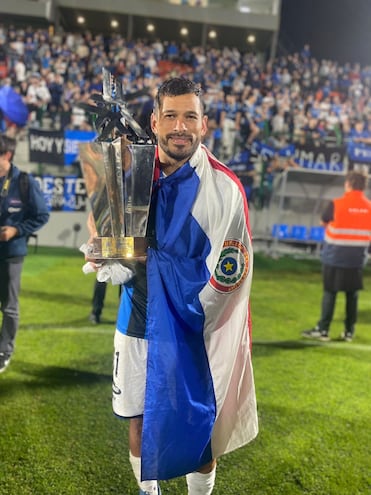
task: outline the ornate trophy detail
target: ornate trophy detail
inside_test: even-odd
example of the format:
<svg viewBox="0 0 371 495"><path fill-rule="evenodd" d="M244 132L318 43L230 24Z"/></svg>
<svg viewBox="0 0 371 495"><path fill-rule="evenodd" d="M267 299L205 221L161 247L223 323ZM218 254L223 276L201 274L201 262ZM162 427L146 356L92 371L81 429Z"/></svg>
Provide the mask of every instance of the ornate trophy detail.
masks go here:
<svg viewBox="0 0 371 495"><path fill-rule="evenodd" d="M151 196L155 156L155 146L150 137L133 118L127 109L124 99L121 85L107 70L103 69L103 94L94 94L90 97L97 105L80 103L81 108L96 115L95 126L99 134L94 142L79 145L80 157L80 164L98 235L93 241L89 257L99 259L134 259L145 255L148 244L146 234Z"/></svg>

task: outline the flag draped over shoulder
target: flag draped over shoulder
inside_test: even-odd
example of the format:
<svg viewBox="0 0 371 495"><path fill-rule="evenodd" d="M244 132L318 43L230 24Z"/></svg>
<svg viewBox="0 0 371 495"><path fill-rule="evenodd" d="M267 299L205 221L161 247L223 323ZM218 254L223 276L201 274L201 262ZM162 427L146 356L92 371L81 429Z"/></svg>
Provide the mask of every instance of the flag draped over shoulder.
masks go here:
<svg viewBox="0 0 371 495"><path fill-rule="evenodd" d="M248 221L247 205L242 186L231 171L216 159L201 145L190 162L161 181L156 193L156 227L157 249L150 249L147 262L148 307L147 314L148 349L147 377L142 440L142 479L167 479L186 474L195 470L212 459L246 444L256 436L258 429L251 356L249 301L252 272L252 252Z"/></svg>

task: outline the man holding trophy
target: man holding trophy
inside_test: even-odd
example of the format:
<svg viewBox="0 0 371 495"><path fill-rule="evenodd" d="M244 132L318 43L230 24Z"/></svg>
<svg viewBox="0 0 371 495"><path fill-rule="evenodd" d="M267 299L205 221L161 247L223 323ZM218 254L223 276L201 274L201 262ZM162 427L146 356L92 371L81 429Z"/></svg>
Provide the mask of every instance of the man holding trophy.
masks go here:
<svg viewBox="0 0 371 495"><path fill-rule="evenodd" d="M151 119L151 127L157 141L157 146L148 144L125 114L125 121L129 131L129 142L136 135L136 144L126 144L130 161L121 160L125 153L113 144L103 160L112 166L105 179L108 190L114 184L121 190L110 199L110 210L93 206L101 204L98 195L91 202L98 235L92 242L88 257L103 260L103 266L119 264L126 268L114 342L113 391L113 410L118 417L129 419L129 456L141 495L161 494L158 481L186 475L188 495L210 495L214 487L217 457L249 443L259 433L251 356L251 323L249 303L253 258L247 204L242 185L233 173L213 156L201 142L207 131L207 118L204 114L200 88L191 81L183 78L173 78L164 82L158 90ZM153 161L149 149L138 154L132 147L154 147ZM118 218L116 227L112 230L112 218ZM104 224L110 224L110 229L101 229Z"/></svg>

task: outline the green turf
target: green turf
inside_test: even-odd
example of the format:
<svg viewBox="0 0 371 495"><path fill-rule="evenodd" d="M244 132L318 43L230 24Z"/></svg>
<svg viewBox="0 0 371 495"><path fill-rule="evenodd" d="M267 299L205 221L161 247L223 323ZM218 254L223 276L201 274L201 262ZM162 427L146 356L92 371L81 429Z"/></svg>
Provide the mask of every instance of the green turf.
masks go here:
<svg viewBox="0 0 371 495"><path fill-rule="evenodd" d="M361 293L357 336L351 344L335 340L342 330L344 298L340 293L331 333L333 340L328 343L315 343L301 339L300 331L313 325L318 317L321 294L320 266L316 261L285 258L274 260L256 255L251 302L254 334L253 357L261 432L253 443L220 459L214 495L290 495L299 494L326 495L365 495L371 492L370 422L371 270L367 270L365 280L366 290ZM88 323L94 279L94 275L83 275L81 268L84 262L82 254L75 250L39 247L37 254L31 251L25 262L22 284L21 322L15 355L7 371L0 376L0 495L138 495L128 460L127 447L127 423L114 418L111 408L111 360L114 326L118 301L117 287L108 286L102 325L94 326ZM161 483L163 495L187 494L184 478Z"/></svg>

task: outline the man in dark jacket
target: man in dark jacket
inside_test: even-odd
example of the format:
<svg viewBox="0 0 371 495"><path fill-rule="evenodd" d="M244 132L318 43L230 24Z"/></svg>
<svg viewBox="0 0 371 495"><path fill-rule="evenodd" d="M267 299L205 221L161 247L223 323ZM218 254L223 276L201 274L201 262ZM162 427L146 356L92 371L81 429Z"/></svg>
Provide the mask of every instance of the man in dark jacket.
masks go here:
<svg viewBox="0 0 371 495"><path fill-rule="evenodd" d="M0 135L0 309L3 315L0 336L0 372L4 371L8 365L14 350L15 339L19 321L19 305L18 300L22 267L24 258L27 253L27 240L30 235L41 228L49 220L49 212L42 193L35 179L27 175L27 187L22 185L21 172L12 162L16 144L15 140L5 135ZM24 197L26 191L28 197Z"/></svg>
<svg viewBox="0 0 371 495"><path fill-rule="evenodd" d="M352 171L347 174L345 181L345 195L332 201L322 215L322 223L326 226L325 235L325 242L322 252L323 276L323 284L322 313L320 319L315 327L302 333L303 337L319 339L325 341L329 340L329 330L334 312L337 292L342 291L346 294L346 313L344 323L344 331L342 335L343 340L352 341L357 317L358 297L359 290L363 288L363 269L366 263L368 251L371 239L371 202L364 193L367 183L367 176L357 171Z"/></svg>

